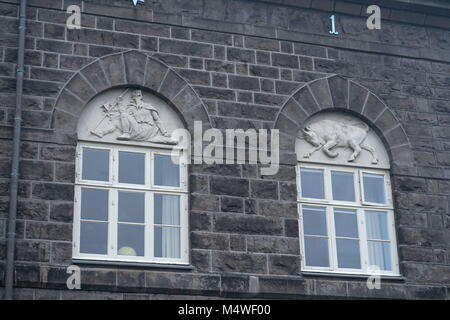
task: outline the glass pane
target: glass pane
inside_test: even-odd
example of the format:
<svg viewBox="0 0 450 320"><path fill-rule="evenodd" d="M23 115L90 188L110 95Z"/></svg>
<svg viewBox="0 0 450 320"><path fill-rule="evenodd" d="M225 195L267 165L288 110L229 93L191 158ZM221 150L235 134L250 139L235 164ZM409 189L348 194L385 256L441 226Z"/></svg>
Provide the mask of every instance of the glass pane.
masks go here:
<svg viewBox="0 0 450 320"><path fill-rule="evenodd" d="M319 170L302 168L300 171L301 177L300 176L301 181L301 185L302 197L306 198L325 199L324 186L324 175L323 170Z"/></svg>
<svg viewBox="0 0 450 320"><path fill-rule="evenodd" d="M119 222L145 223L145 193L127 192L119 191L118 202L118 208Z"/></svg>
<svg viewBox="0 0 450 320"><path fill-rule="evenodd" d="M384 204L386 203L384 175L379 175L373 174L363 173L364 198L364 200L367 202Z"/></svg>
<svg viewBox="0 0 450 320"><path fill-rule="evenodd" d="M347 172L331 171L332 183L332 191L334 200L343 201L348 201L355 202L354 178L354 174Z"/></svg>
<svg viewBox="0 0 450 320"><path fill-rule="evenodd" d="M388 219L386 211L365 211L366 217L366 225L367 235L368 239L377 240L390 240L389 236L388 225Z"/></svg>
<svg viewBox="0 0 450 320"><path fill-rule="evenodd" d="M328 242L328 238L312 237L305 237L305 262L307 266L329 267Z"/></svg>
<svg viewBox="0 0 450 320"><path fill-rule="evenodd" d="M337 239L336 242L337 249L338 267L340 268L344 268L361 269L360 254L359 244L359 240Z"/></svg>
<svg viewBox="0 0 450 320"><path fill-rule="evenodd" d="M180 258L180 229L175 227L160 227L156 226L155 230L154 251L155 257L174 258Z"/></svg>
<svg viewBox="0 0 450 320"><path fill-rule="evenodd" d="M100 189L95 189L81 188L81 219L89 220L93 220L108 221L108 190Z"/></svg>
<svg viewBox="0 0 450 320"><path fill-rule="evenodd" d="M136 225L122 224L118 223L118 255L135 256L144 256L144 225Z"/></svg>
<svg viewBox="0 0 450 320"><path fill-rule="evenodd" d="M100 222L89 222L81 221L80 232L80 253L99 254L107 254L108 225L108 223Z"/></svg>
<svg viewBox="0 0 450 320"><path fill-rule="evenodd" d="M303 223L304 233L307 235L316 235L327 236L327 232L326 209L323 207L314 207L302 206L303 219Z"/></svg>
<svg viewBox="0 0 450 320"><path fill-rule="evenodd" d="M335 208L334 211L335 224L336 236L339 237L358 238L358 228L356 210L346 209L341 209Z"/></svg>
<svg viewBox="0 0 450 320"><path fill-rule="evenodd" d="M180 171L179 164L172 161L172 157L169 155L163 155L155 154L154 159L154 167L155 185L162 186L166 186L179 187L180 183Z"/></svg>
<svg viewBox="0 0 450 320"><path fill-rule="evenodd" d="M88 148L83 148L82 170L82 180L109 181L109 157L110 151L108 150Z"/></svg>
<svg viewBox="0 0 450 320"><path fill-rule="evenodd" d="M392 270L392 267L390 242L386 242L368 241L369 259L369 264L378 266L382 270Z"/></svg>
<svg viewBox="0 0 450 320"><path fill-rule="evenodd" d="M175 195L171 195L155 194L154 197L154 210L155 224L172 225L176 226L180 225L180 196Z"/></svg>
<svg viewBox="0 0 450 320"><path fill-rule="evenodd" d="M141 184L145 184L145 154L140 153L124 152L119 152L119 183Z"/></svg>

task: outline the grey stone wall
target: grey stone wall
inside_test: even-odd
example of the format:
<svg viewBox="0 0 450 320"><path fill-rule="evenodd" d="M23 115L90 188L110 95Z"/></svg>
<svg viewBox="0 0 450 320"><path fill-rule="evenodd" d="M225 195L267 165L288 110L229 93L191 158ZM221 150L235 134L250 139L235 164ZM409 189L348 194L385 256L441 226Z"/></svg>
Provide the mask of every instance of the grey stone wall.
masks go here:
<svg viewBox="0 0 450 320"><path fill-rule="evenodd" d="M322 297L347 298L450 298L450 272L450 89L450 18L429 9L384 7L381 32L365 29L365 5L340 1L302 1L162 0L148 1L136 11L128 0L83 1L82 30L67 30L65 8L70 4L82 4L76 0L29 0L26 60L26 67L16 261L16 297L24 299L60 299L73 298L136 299L219 297L305 298ZM279 128L282 132L282 163L277 176L261 177L257 165L190 165L190 255L193 271L118 266L82 265L82 291L66 291L66 268L71 262L74 166L76 139L74 126L87 98L112 85L146 83L139 73L140 62L150 60L165 70L170 70L183 85L160 93L168 99L182 89L184 100L172 101L188 123L201 118L214 128ZM353 83L355 92L369 90L374 96L375 115L358 110L358 94L331 97L329 108L341 108L359 115L380 131L393 160L392 175L399 254L403 279L382 281L382 290L368 290L364 279L305 275L301 273L296 202L295 169L291 135L305 118L289 104L307 84L320 90L322 80L339 90L342 83ZM18 0L0 0L0 226L0 295L4 276L5 242L15 85L14 73L17 42ZM329 15L334 9L340 36L333 37L328 34ZM94 68L100 64L111 66L104 79L85 80L100 74ZM202 110L182 109L190 99L201 99ZM118 81L115 74L121 67L128 76ZM320 111L320 107L310 110L309 115Z"/></svg>

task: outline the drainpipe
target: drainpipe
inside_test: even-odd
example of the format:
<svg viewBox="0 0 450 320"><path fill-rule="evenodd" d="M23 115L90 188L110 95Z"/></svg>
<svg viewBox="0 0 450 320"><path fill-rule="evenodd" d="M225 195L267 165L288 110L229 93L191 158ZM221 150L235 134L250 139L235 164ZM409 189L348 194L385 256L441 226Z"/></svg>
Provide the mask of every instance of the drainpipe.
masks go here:
<svg viewBox="0 0 450 320"><path fill-rule="evenodd" d="M13 300L13 295L14 270L15 250L16 222L18 190L18 177L19 167L21 126L22 118L22 104L23 88L24 66L25 34L26 36L26 14L27 0L20 0L19 32L16 79L16 105L14 122L13 143L13 148L10 183L10 194L7 239L7 251L5 271L5 300Z"/></svg>

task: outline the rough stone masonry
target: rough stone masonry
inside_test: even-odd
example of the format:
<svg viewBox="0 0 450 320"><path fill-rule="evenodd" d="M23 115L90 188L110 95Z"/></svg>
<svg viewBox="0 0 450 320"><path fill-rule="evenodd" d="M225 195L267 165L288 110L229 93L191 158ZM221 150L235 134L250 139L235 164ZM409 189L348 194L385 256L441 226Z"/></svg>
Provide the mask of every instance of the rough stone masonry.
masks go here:
<svg viewBox="0 0 450 320"><path fill-rule="evenodd" d="M382 7L382 30L366 29L366 1L291 0L152 0L135 6L128 0L29 0L25 63L24 104L15 277L15 299L161 299L196 297L318 298L449 299L450 293L450 6L436 0L423 5L397 0ZM188 125L199 119L214 129L280 128L280 169L276 176L262 177L258 165L189 165L190 200L190 269L81 264L82 290L68 290L66 269L71 263L76 134L75 130L78 117L89 99L107 88L137 82L168 98L177 97L173 103ZM308 275L301 272L300 259L295 166L296 160L292 137L307 117L323 110L312 103L304 115L288 103L297 94L305 94L301 87L315 80L316 99L325 88L330 88L331 98L323 109L346 109L366 120L379 132L391 156L391 173L401 278L383 279L380 290L368 290L365 278ZM0 296L3 292L8 191L15 101L15 67L17 52L18 0L0 0L0 191ZM68 30L66 7L73 4L82 7L81 30ZM329 16L335 14L338 36L329 35ZM377 97L362 111L360 101L370 94ZM152 69L153 78L142 79L146 66ZM193 99L200 99L202 109L186 104ZM157 76L167 72L173 76L166 83ZM97 70L106 66L104 76Z"/></svg>

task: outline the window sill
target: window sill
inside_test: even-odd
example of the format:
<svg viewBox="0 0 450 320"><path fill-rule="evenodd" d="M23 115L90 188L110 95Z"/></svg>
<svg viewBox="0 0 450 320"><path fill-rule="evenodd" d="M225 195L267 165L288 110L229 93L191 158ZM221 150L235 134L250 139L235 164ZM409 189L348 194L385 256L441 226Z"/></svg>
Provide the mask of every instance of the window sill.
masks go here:
<svg viewBox="0 0 450 320"><path fill-rule="evenodd" d="M114 261L94 260L76 259L72 259L72 264L83 265L89 265L110 266L114 266L137 267L145 268L160 269L165 269L186 270L192 270L195 268L189 264L174 264L154 263L136 262Z"/></svg>
<svg viewBox="0 0 450 320"><path fill-rule="evenodd" d="M327 272L302 271L301 274L305 276L309 276L314 277L316 276L332 278L342 278L361 279L366 279L375 275L355 274L346 274ZM379 275L382 280L403 281L407 280L406 279L406 278L400 275Z"/></svg>

